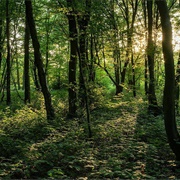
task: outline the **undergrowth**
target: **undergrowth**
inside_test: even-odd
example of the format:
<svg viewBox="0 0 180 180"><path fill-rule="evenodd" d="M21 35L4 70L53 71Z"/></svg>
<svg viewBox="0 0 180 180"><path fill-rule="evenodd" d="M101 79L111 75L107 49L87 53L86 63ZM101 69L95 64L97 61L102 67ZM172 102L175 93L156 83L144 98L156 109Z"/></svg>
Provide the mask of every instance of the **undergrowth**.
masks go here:
<svg viewBox="0 0 180 180"><path fill-rule="evenodd" d="M180 173L174 160L174 156L171 151L167 142L162 116L155 117L147 114L147 103L140 98L133 98L115 97L106 103L101 102L100 106L96 105L91 105L91 124L93 136L91 139L88 139L83 123L79 123L79 118L68 120L65 118L67 102L63 99L58 98L57 93L54 93L53 97L57 118L49 124L44 116L45 112L43 105L43 101L41 96L30 104L16 109L7 108L0 111L0 116L1 120L0 127L0 178L3 179L92 179L162 179L172 178L170 179L180 178Z"/></svg>

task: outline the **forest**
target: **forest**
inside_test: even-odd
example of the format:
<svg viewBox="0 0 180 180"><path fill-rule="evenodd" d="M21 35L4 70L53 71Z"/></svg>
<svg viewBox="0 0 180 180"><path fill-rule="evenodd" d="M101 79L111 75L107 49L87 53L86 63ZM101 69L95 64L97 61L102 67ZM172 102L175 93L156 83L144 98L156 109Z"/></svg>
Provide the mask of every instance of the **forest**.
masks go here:
<svg viewBox="0 0 180 180"><path fill-rule="evenodd" d="M0 0L0 179L77 179L81 180L94 179L180 179L180 109L179 105L180 95L180 0Z"/></svg>

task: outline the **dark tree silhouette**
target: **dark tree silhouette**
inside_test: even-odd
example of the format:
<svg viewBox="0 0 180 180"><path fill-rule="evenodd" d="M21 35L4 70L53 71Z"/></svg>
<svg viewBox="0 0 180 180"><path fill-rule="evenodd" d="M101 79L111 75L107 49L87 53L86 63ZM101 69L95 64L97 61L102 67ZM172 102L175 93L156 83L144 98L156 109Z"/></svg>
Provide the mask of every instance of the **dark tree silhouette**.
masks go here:
<svg viewBox="0 0 180 180"><path fill-rule="evenodd" d="M26 103L30 103L30 84L29 69L29 44L30 34L28 24L26 19L25 30L25 36L24 47L25 51L24 60L24 83L25 93L24 102Z"/></svg>
<svg viewBox="0 0 180 180"><path fill-rule="evenodd" d="M148 23L148 37L147 54L148 61L149 73L149 86L148 95L149 107L149 111L156 115L157 114L159 110L155 93L155 86L154 69L154 57L155 49L152 35L153 33L153 2L154 1L151 0L147 1L147 5Z"/></svg>
<svg viewBox="0 0 180 180"><path fill-rule="evenodd" d="M41 88L45 101L46 110L47 114L47 120L54 119L55 116L53 106L52 108L51 96L50 92L49 92L46 80L45 72L43 68L42 56L41 55L40 49L40 45L38 40L37 33L36 29L33 15L32 4L31 0L25 0L26 10L26 16L29 27L30 32L32 40L32 42L34 50L35 64L38 70L38 75L41 87Z"/></svg>
<svg viewBox="0 0 180 180"><path fill-rule="evenodd" d="M76 26L75 11L74 13L73 8L74 10L72 0L67 0L67 7L71 9L68 13L67 15L69 24L69 32L70 50L70 54L69 67L69 71L68 75L69 83L68 93L69 97L68 96L69 104L69 111L68 116L70 117L74 117L76 116L77 104L76 106L77 101L76 84L76 76L77 58L77 31Z"/></svg>
<svg viewBox="0 0 180 180"><path fill-rule="evenodd" d="M164 113L165 127L169 143L172 150L176 156L176 160L180 160L180 137L177 128L175 114L175 77L174 62L172 44L172 28L170 20L169 11L167 5L166 0L156 0L156 3L158 7L160 13L161 19L163 38L163 42L162 42L164 58L165 62L165 77L164 98Z"/></svg>
<svg viewBox="0 0 180 180"><path fill-rule="evenodd" d="M6 75L6 80L7 84L6 85L7 95L7 99L6 101L7 105L10 105L11 101L11 94L10 87L11 89L10 84L10 80L11 68L11 64L10 59L11 59L10 55L11 57L10 51L11 47L10 49L10 26L9 28L10 24L9 9L9 0L7 0L6 3L6 30L7 46L7 57L6 62L7 66Z"/></svg>

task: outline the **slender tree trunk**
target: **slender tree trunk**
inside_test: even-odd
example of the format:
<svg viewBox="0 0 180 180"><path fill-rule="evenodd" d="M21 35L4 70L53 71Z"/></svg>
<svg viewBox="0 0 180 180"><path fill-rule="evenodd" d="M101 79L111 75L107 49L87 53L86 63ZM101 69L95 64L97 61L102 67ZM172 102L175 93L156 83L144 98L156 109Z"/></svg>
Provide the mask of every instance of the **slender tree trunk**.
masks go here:
<svg viewBox="0 0 180 180"><path fill-rule="evenodd" d="M134 25L137 13L138 6L139 0L129 1L121 0L123 1L124 9L125 19L127 26L127 43L126 58L123 69L121 73L121 87L120 92L124 91L123 90L123 86L125 82L125 78L128 65L130 61L130 57L132 53L132 40L134 28ZM130 21L130 17L129 4L128 4L129 2L131 7L132 5L132 10L131 23Z"/></svg>
<svg viewBox="0 0 180 180"><path fill-rule="evenodd" d="M144 80L145 84L144 82L145 95L148 95L148 90L149 92L148 87L148 63L147 54L145 54L144 58L145 56L145 60L144 67L145 65L144 70L144 76L145 82ZM147 1L145 0L143 0L142 3L143 10L144 22L145 30L147 30L147 7L146 9L147 5ZM145 39L147 43L147 31L145 34Z"/></svg>
<svg viewBox="0 0 180 180"><path fill-rule="evenodd" d="M70 49L70 53L69 68L68 77L69 83L68 94L69 108L68 117L71 118L76 117L77 115L77 102L76 77L77 59L77 43L78 45L77 38L77 32L76 21L74 11L70 10L70 11L67 16L68 17L69 27L69 33ZM73 9L73 1L71 0L67 0L67 6L71 9Z"/></svg>
<svg viewBox="0 0 180 180"><path fill-rule="evenodd" d="M41 87L45 102L47 117L48 120L54 119L55 117L54 110L52 106L51 97L51 95L48 88L46 80L45 72L43 68L42 56L41 55L40 49L40 45L38 40L37 33L36 29L33 15L32 4L31 0L25 0L26 10L26 16L28 23L29 28L32 40L32 42L34 50L35 64L38 70L38 75Z"/></svg>
<svg viewBox="0 0 180 180"><path fill-rule="evenodd" d="M145 87L145 95L148 95L149 90L148 85L148 66L147 55L145 55L145 67L144 71L145 85L144 83Z"/></svg>
<svg viewBox="0 0 180 180"><path fill-rule="evenodd" d="M15 58L16 68L17 82L18 89L19 91L21 87L20 82L20 78L19 65L18 56L16 55ZM17 26L18 26L15 21L13 26L14 32L14 45L15 49L14 47L15 51L15 55L16 54L18 54L18 46L16 37L17 31Z"/></svg>
<svg viewBox="0 0 180 180"><path fill-rule="evenodd" d="M17 57L16 60L16 66L17 80L18 90L22 89L21 88L20 81L20 77L19 66L19 62Z"/></svg>
<svg viewBox="0 0 180 180"><path fill-rule="evenodd" d="M149 101L149 111L156 115L157 113L158 115L158 109L157 101L155 93L155 85L154 68L154 50L155 52L154 45L152 35L153 24L153 20L152 7L153 3L152 0L148 1L147 0L147 4L148 20L148 37L147 54L148 58L149 76L150 80L149 81L148 101Z"/></svg>
<svg viewBox="0 0 180 180"><path fill-rule="evenodd" d="M114 48L113 51L114 67L114 71L116 86L115 84L116 88L116 93L114 94L119 95L117 94L121 93L120 78L120 53L119 40L119 36L117 22L115 16L115 4L114 0L111 1L112 17L112 22L113 30L112 28L113 36L113 44Z"/></svg>
<svg viewBox="0 0 180 180"><path fill-rule="evenodd" d="M120 54L119 50L115 49L117 50L114 50L114 67L115 75L116 89L116 93L114 94L119 95L117 94L121 93L121 88L122 88L120 84Z"/></svg>
<svg viewBox="0 0 180 180"><path fill-rule="evenodd" d="M46 63L45 68L46 66L45 71L46 76L48 76L48 72L49 58L49 34L47 31L46 38Z"/></svg>
<svg viewBox="0 0 180 180"><path fill-rule="evenodd" d="M37 68L34 62L33 65L33 78L35 87L37 91L41 91L40 85L39 82L37 72Z"/></svg>
<svg viewBox="0 0 180 180"><path fill-rule="evenodd" d="M132 71L132 86L133 92L133 96L136 97L136 85L135 72L135 65L133 53L132 52L131 57Z"/></svg>
<svg viewBox="0 0 180 180"><path fill-rule="evenodd" d="M6 73L7 69L6 64L7 66L6 62L5 64L2 71L2 76L0 84L0 94L2 94L1 101L2 102L4 98L4 93L6 82L6 77L7 71Z"/></svg>
<svg viewBox="0 0 180 180"><path fill-rule="evenodd" d="M132 46L132 32L131 34L130 30L128 26L127 35L127 44L126 57L126 61L125 61L123 69L121 73L121 82L120 93L123 92L123 88L124 86L126 73L128 65L130 61L130 58L129 58Z"/></svg>
<svg viewBox="0 0 180 180"><path fill-rule="evenodd" d="M79 67L80 73L79 82L80 84L79 89L80 107L85 107L86 111L87 121L88 135L90 139L92 136L90 116L89 101L87 85L87 63L88 60L87 59L86 52L87 54L86 32L87 28L90 18L90 14L91 0L86 0L86 10L84 15L78 19L79 31L80 34L79 39L79 48L77 49L79 58Z"/></svg>
<svg viewBox="0 0 180 180"><path fill-rule="evenodd" d="M6 62L7 66L6 81L7 98L6 101L7 105L10 105L11 101L11 94L10 87L11 89L10 85L10 81L11 67L10 58L11 60L10 53L10 24L9 9L9 0L6 0L6 29L7 45L7 57Z"/></svg>
<svg viewBox="0 0 180 180"><path fill-rule="evenodd" d="M157 0L155 1L158 7L160 13L163 37L163 42L162 42L164 58L165 62L165 77L164 98L164 115L165 127L169 143L172 150L176 156L176 158L179 162L180 158L180 137L177 128L175 114L175 79L174 60L173 56L172 39L172 28L170 20L169 11L167 5L166 0Z"/></svg>
<svg viewBox="0 0 180 180"><path fill-rule="evenodd" d="M45 69L45 73L48 80L48 73L49 59L49 44L50 34L49 19L49 12L48 10L48 14L46 18L47 18L46 27L46 60Z"/></svg>
<svg viewBox="0 0 180 180"><path fill-rule="evenodd" d="M86 7L85 14L78 16L79 35L79 48L80 56L79 61L82 61L80 62L79 63L79 68L82 72L80 73L79 80L79 95L80 107L85 107L86 102L85 101L85 87L87 82L88 74L88 62L86 54L87 50L87 33L87 29L90 18L90 14L91 0L86 0Z"/></svg>
<svg viewBox="0 0 180 180"><path fill-rule="evenodd" d="M25 52L24 59L24 85L25 89L24 96L24 100L25 104L28 103L30 103L30 83L29 68L29 46L30 34L28 24L26 19L25 26L25 33L24 48Z"/></svg>
<svg viewBox="0 0 180 180"><path fill-rule="evenodd" d="M80 34L79 41L79 46L80 56L79 60L82 62L79 62L79 69L81 69L82 73L79 74L79 95L80 107L84 107L85 105L85 97L84 99L85 95L84 88L85 84L83 83L87 82L87 65L86 50L87 46L86 48L86 31L87 23L84 19L83 17L82 19L78 21Z"/></svg>
<svg viewBox="0 0 180 180"><path fill-rule="evenodd" d="M95 80L95 73L94 60L95 60L94 55L94 38L93 34L91 34L90 39L90 58L89 73L89 80L90 82L94 82Z"/></svg>

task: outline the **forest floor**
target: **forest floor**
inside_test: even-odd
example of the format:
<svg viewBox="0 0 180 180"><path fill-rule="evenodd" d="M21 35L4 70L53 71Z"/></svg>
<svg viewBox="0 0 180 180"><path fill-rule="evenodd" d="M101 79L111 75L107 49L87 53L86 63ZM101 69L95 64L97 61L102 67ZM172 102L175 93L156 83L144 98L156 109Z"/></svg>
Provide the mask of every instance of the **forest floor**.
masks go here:
<svg viewBox="0 0 180 180"><path fill-rule="evenodd" d="M3 109L1 107L0 116L1 121L0 128L0 179L176 179L180 178L180 170L178 162L175 161L175 158L168 145L164 128L163 119L162 115L156 117L147 114L147 103L140 98L133 98L125 99L121 97L115 97L109 101L104 102L97 108L92 108L91 117L92 138L88 138L87 125L85 117L68 120L64 117L66 113L67 109L64 103L60 101L56 102L56 114L60 114L52 123L48 123L44 115L43 103L41 99L30 106L21 106L17 109L12 107Z"/></svg>

